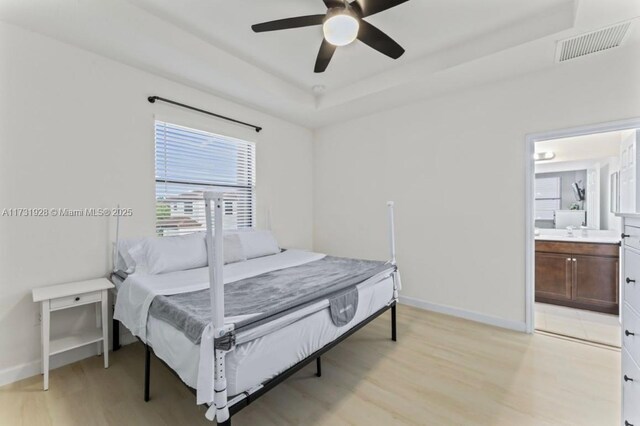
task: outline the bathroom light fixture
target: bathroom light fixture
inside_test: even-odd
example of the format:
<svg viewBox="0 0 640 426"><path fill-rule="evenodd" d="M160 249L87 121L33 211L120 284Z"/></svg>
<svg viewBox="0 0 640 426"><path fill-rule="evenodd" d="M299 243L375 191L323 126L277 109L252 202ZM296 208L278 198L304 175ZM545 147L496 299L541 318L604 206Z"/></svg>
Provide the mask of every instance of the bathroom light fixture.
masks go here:
<svg viewBox="0 0 640 426"><path fill-rule="evenodd" d="M328 13L327 18L323 24L323 31L325 39L334 46L345 46L355 41L358 35L359 27L359 23L355 16L347 9L334 9Z"/></svg>
<svg viewBox="0 0 640 426"><path fill-rule="evenodd" d="M549 152L538 152L533 155L534 161L546 161L551 160L555 158L555 153L551 151L547 151Z"/></svg>

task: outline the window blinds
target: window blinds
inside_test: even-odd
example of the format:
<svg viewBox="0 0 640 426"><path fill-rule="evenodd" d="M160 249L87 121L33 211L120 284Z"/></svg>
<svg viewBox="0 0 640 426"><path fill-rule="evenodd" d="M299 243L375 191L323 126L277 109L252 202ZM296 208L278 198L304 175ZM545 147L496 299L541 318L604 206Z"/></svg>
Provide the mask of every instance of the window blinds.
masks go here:
<svg viewBox="0 0 640 426"><path fill-rule="evenodd" d="M177 235L206 230L203 192L213 190L223 190L227 193L224 203L224 229L250 228L254 226L255 200L255 144L241 140L160 121L155 121L156 182L156 231L159 236Z"/></svg>

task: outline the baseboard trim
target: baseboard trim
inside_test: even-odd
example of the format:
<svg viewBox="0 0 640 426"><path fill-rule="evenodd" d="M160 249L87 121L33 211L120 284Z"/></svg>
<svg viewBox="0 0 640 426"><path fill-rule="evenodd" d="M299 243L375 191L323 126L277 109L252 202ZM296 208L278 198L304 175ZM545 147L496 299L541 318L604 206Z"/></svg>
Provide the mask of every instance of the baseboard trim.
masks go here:
<svg viewBox="0 0 640 426"><path fill-rule="evenodd" d="M41 361L40 359L0 370L0 386L9 384L34 376L42 374L41 369ZM66 352L53 356L50 361L51 370L97 355L97 348L95 344L91 344ZM138 340L128 332L122 333L120 339L121 345L128 345Z"/></svg>
<svg viewBox="0 0 640 426"><path fill-rule="evenodd" d="M522 322L513 321L487 315L454 307L432 303L420 299L407 296L399 296L399 303L430 311L453 316L498 327L522 332L526 332L526 324ZM41 361L37 360L8 368L0 371L0 386L8 384L34 376L41 374ZM84 347L55 356L51 360L51 369L57 368L97 355L96 345L89 345ZM127 331L121 333L120 340L122 346L136 342L137 339Z"/></svg>
<svg viewBox="0 0 640 426"><path fill-rule="evenodd" d="M514 321L462 309L445 305L442 305L407 296L400 296L398 301L402 304L434 312L453 316L481 323L507 329L522 332L526 332L526 322L522 322Z"/></svg>

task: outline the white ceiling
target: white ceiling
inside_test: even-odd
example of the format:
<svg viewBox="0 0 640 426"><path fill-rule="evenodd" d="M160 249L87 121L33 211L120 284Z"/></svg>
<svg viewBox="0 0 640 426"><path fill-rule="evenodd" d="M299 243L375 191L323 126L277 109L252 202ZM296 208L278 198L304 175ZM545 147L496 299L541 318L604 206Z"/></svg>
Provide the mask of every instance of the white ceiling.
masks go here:
<svg viewBox="0 0 640 426"><path fill-rule="evenodd" d="M252 24L292 16L322 13L326 10L322 0L107 0L1 0L0 19L180 82L239 102L310 127L316 127L452 90L488 82L563 64L554 63L555 44L557 40L640 16L640 0L413 0L367 19L406 48L406 54L395 62L359 42L339 49L325 74L312 73L322 35L320 26L256 34L249 29ZM326 86L326 92L319 96L311 89L317 85ZM639 32L636 28L627 43L637 43Z"/></svg>
<svg viewBox="0 0 640 426"><path fill-rule="evenodd" d="M554 160L537 162L536 167L543 164L595 160L599 160L610 157L618 157L620 152L620 145L622 138L628 131L617 131L574 137L564 138L538 142L535 145L535 152L554 152L555 156Z"/></svg>
<svg viewBox="0 0 640 426"><path fill-rule="evenodd" d="M436 1L413 0L365 19L387 33L404 47L407 53L396 62L378 53L360 42L338 49L328 71L321 74L314 74L313 68L322 37L322 30L320 26L256 34L250 30L251 24L289 17L325 13L327 9L322 0L237 0L230 2L203 0L180 1L170 0L129 0L145 10L173 23L234 54L277 75L301 88L309 90L315 85L325 85L330 91L350 84L476 38L504 26L550 9L562 2L557 0L486 0L480 1L458 0Z"/></svg>

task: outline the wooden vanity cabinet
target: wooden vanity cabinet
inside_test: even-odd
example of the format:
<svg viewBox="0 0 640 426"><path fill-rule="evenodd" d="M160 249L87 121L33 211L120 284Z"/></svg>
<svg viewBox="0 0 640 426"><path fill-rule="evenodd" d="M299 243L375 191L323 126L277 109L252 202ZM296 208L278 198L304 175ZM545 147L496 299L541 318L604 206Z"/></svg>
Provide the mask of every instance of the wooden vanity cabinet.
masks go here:
<svg viewBox="0 0 640 426"><path fill-rule="evenodd" d="M550 253L542 252L536 252L535 273L536 280L535 284L536 296L536 301L544 301L540 299L549 299L561 301L570 301L572 298L572 290L571 257L565 254Z"/></svg>
<svg viewBox="0 0 640 426"><path fill-rule="evenodd" d="M612 244L579 243L567 242L536 241L536 253L535 272L536 276L535 289L536 301L614 314L618 313L619 294L618 289L619 257L619 245Z"/></svg>

